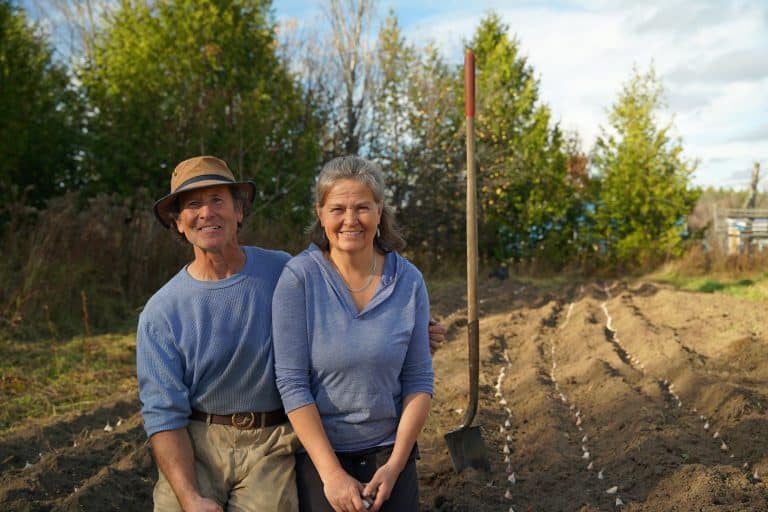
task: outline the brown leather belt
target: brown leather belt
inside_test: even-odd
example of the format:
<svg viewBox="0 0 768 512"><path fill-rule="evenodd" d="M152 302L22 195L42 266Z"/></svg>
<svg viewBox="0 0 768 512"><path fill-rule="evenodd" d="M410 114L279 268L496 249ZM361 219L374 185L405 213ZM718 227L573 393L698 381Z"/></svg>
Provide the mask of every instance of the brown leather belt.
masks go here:
<svg viewBox="0 0 768 512"><path fill-rule="evenodd" d="M210 424L218 424L232 426L242 430L262 428L276 425L284 423L288 421L287 415L283 409L264 412L240 412L229 415L224 415L210 414L192 409L190 419L198 421L203 421Z"/></svg>

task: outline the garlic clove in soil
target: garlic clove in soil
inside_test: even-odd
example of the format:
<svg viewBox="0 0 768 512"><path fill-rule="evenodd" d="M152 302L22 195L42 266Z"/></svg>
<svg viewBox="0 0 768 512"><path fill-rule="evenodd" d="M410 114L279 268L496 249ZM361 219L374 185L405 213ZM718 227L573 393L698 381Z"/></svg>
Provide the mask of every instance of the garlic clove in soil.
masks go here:
<svg viewBox="0 0 768 512"><path fill-rule="evenodd" d="M717 431L713 434L713 438L715 438L715 439L719 437L720 436L719 431Z"/></svg>
<svg viewBox="0 0 768 512"><path fill-rule="evenodd" d="M606 490L606 493L609 494L615 494L618 490L618 486L614 486Z"/></svg>
<svg viewBox="0 0 768 512"><path fill-rule="evenodd" d="M509 500L512 499L512 495L510 490L508 488L504 496L504 497Z"/></svg>
<svg viewBox="0 0 768 512"><path fill-rule="evenodd" d="M601 480L604 478L603 474L603 470L601 469L598 473L597 477L600 481Z"/></svg>
<svg viewBox="0 0 768 512"><path fill-rule="evenodd" d="M591 471L593 469L593 465L594 465L592 461L591 460L589 464L586 469Z"/></svg>
<svg viewBox="0 0 768 512"><path fill-rule="evenodd" d="M584 452L583 456L582 454L582 459L588 460L590 456L590 454L587 450L587 452Z"/></svg>
<svg viewBox="0 0 768 512"><path fill-rule="evenodd" d="M752 476L755 481L760 481L761 479L760 477L757 469L756 468Z"/></svg>
<svg viewBox="0 0 768 512"><path fill-rule="evenodd" d="M728 446L725 442L726 441L722 441L720 448L723 451L728 451L729 447Z"/></svg>
<svg viewBox="0 0 768 512"><path fill-rule="evenodd" d="M708 421L704 424L704 429L707 430L710 428L710 425Z"/></svg>
<svg viewBox="0 0 768 512"><path fill-rule="evenodd" d="M26 461L26 463L23 469L28 469L32 467L32 464L28 461Z"/></svg>
<svg viewBox="0 0 768 512"><path fill-rule="evenodd" d="M507 480L512 484L516 484L516 480L514 472L513 472L508 476Z"/></svg>
<svg viewBox="0 0 768 512"><path fill-rule="evenodd" d="M106 432L112 432L114 429L115 428L111 426L109 422L107 422L107 423L103 430Z"/></svg>
<svg viewBox="0 0 768 512"><path fill-rule="evenodd" d="M503 398L498 402L502 405L507 405L507 403L508 403L506 399Z"/></svg>
<svg viewBox="0 0 768 512"><path fill-rule="evenodd" d="M618 497L617 496L615 503L616 507L625 505L624 504L622 500Z"/></svg>

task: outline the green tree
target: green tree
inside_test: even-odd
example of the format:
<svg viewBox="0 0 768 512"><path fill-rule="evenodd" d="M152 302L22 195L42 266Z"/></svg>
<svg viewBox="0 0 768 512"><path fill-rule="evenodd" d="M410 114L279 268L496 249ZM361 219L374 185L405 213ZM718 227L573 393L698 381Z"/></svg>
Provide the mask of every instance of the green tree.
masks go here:
<svg viewBox="0 0 768 512"><path fill-rule="evenodd" d="M477 72L477 104L476 131L480 200L483 211L480 236L481 254L499 260L545 260L551 263L561 263L569 259L574 249L572 243L575 227L568 222L568 211L572 208L575 197L567 179L567 156L563 149L563 136L557 125L552 126L550 109L539 101L539 87L532 67L520 52L518 40L508 37L508 26L502 23L498 15L491 13L484 18L468 45L475 52Z"/></svg>
<svg viewBox="0 0 768 512"><path fill-rule="evenodd" d="M77 152L78 130L78 97L69 86L69 78L65 68L54 61L51 48L37 28L29 24L24 13L7 0L0 0L0 200L5 205L22 200L36 206L41 206L47 198L62 193L76 181L74 174Z"/></svg>
<svg viewBox="0 0 768 512"><path fill-rule="evenodd" d="M621 267L652 264L667 256L680 254L686 227L686 217L695 205L700 192L689 183L696 165L684 159L681 141L671 136L672 122L659 127L658 114L663 105L663 88L652 67L646 74L635 69L631 78L623 87L608 116L609 128L603 128L594 148L592 161L600 183L600 190L595 212L595 227L610 262Z"/></svg>
<svg viewBox="0 0 768 512"><path fill-rule="evenodd" d="M397 216L407 235L411 254L425 270L443 267L456 255L464 257L464 183L462 174L464 150L461 128L463 123L461 106L457 104L458 88L455 69L445 63L436 47L431 45L418 49L406 42L395 16L391 13L380 30L376 64L379 74L378 86L372 98L371 138L368 147L373 158L382 163L387 174L392 205L397 209Z"/></svg>
<svg viewBox="0 0 768 512"><path fill-rule="evenodd" d="M306 199L313 174L319 162L318 123L310 108L306 106L293 76L278 58L269 0L124 0L105 18L104 29L94 37L93 56L79 71L91 107L90 142L85 162L89 191L117 191L128 196L139 186L147 186L155 196L166 191L170 166L194 154L215 154L226 159L241 179L255 180L259 196L256 202L259 214L304 223L309 205Z"/></svg>

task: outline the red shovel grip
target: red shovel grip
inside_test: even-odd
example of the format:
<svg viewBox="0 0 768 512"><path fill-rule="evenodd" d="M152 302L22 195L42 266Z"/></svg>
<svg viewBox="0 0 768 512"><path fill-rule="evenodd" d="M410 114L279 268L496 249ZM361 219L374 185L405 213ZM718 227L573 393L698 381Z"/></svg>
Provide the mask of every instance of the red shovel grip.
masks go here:
<svg viewBox="0 0 768 512"><path fill-rule="evenodd" d="M464 69L465 103L465 113L466 117L475 117L475 58L473 53L470 49L465 52Z"/></svg>

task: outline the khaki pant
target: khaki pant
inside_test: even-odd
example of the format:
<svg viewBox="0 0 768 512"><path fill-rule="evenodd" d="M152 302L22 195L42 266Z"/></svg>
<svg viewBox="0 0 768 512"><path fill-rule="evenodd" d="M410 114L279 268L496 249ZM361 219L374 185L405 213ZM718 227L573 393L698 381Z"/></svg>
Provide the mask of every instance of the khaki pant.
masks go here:
<svg viewBox="0 0 768 512"><path fill-rule="evenodd" d="M295 464L294 453L299 443L289 423L259 429L239 430L231 426L213 424L209 425L200 421L191 421L187 429L191 437L195 455L196 476L201 495L216 501L228 512L275 511L293 512L299 509L295 480ZM181 512L181 508L175 494L165 476L159 471L159 478L153 493L155 512Z"/></svg>

